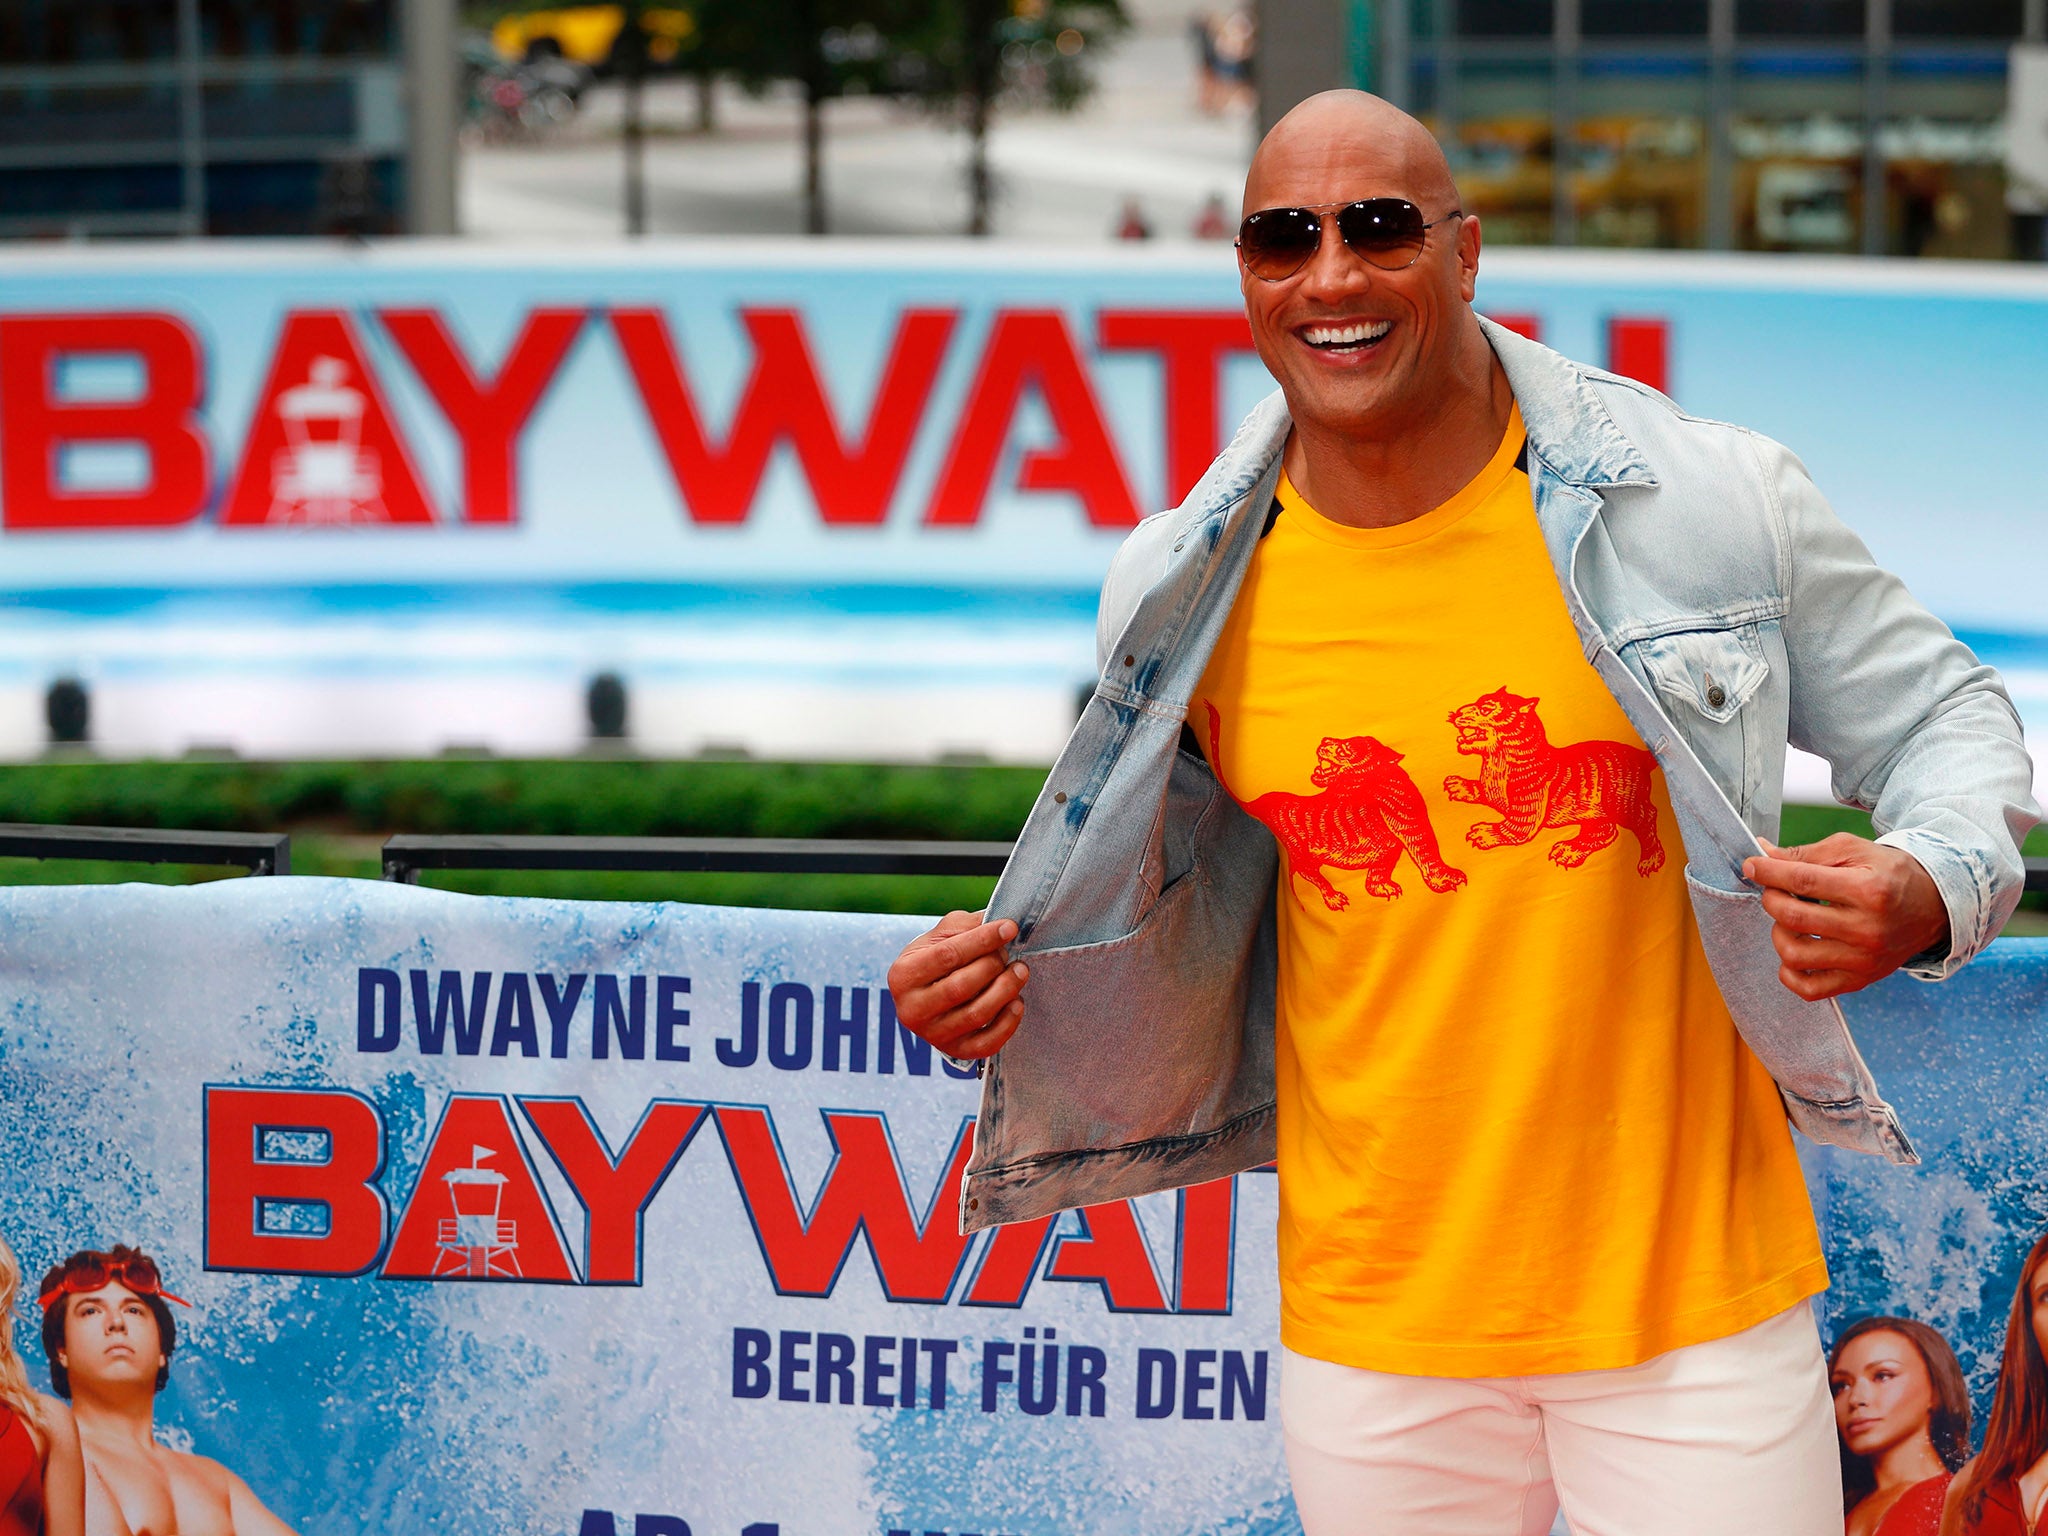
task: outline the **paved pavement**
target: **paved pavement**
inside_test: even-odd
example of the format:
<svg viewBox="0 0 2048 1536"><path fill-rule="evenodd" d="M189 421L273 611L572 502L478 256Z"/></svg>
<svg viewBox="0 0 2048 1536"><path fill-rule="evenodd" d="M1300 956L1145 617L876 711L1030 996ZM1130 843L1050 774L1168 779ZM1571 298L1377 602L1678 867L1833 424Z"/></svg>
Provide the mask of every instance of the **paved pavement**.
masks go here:
<svg viewBox="0 0 2048 1536"><path fill-rule="evenodd" d="M1186 241L1207 197L1220 194L1231 223L1254 135L1247 113L1208 117L1196 108L1188 19L1200 0L1147 0L1133 7L1137 24L1104 58L1096 97L1074 113L999 111L989 144L998 187L995 238L1065 244L1112 240L1125 198L1135 196L1161 241ZM661 79L647 91L649 223L653 235L798 234L802 226L800 104L789 91L758 99L721 87L714 134L697 134L695 85ZM464 148L459 199L464 232L484 239L613 239L624 230L618 90L604 83L588 94L580 117L534 142ZM965 135L956 127L881 100L854 98L828 105L825 174L831 231L872 237L963 233L967 216Z"/></svg>

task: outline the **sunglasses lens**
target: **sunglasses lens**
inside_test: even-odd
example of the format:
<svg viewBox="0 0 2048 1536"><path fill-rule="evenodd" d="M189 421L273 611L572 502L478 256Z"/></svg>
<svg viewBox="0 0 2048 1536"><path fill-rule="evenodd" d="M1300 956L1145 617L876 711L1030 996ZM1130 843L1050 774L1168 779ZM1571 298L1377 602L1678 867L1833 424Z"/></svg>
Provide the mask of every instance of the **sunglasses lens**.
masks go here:
<svg viewBox="0 0 2048 1536"><path fill-rule="evenodd" d="M1315 253L1321 240L1321 225L1315 214L1301 208L1281 208L1262 211L1247 217L1240 229L1239 248L1246 267L1255 277L1274 282L1295 274Z"/></svg>
<svg viewBox="0 0 2048 1536"><path fill-rule="evenodd" d="M1370 263L1387 270L1396 270L1411 264L1424 246L1427 230L1420 209L1403 199L1377 198L1348 205L1338 213L1339 230L1347 245Z"/></svg>
<svg viewBox="0 0 2048 1536"><path fill-rule="evenodd" d="M116 1277L139 1295L155 1294L160 1289L160 1275L153 1261L146 1258L125 1260L118 1267L118 1273Z"/></svg>

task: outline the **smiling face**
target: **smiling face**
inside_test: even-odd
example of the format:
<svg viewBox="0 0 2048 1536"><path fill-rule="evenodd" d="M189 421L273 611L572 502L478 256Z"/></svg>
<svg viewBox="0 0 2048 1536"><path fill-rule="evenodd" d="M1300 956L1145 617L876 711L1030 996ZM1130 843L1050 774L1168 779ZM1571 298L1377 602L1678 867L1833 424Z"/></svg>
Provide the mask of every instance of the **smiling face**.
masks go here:
<svg viewBox="0 0 2048 1536"><path fill-rule="evenodd" d="M1299 272L1275 283L1257 279L1240 265L1241 285L1257 351L1284 391L1295 423L1354 438L1389 439L1423 420L1451 386L1461 352L1477 334L1471 309L1481 237L1476 217L1451 218L1459 197L1440 149L1423 125L1377 98L1346 90L1309 99L1274 126L1256 155L1245 188L1244 213L1279 207L1319 207L1376 197L1401 197L1415 204L1432 226L1414 264L1393 273L1373 266L1341 243L1334 215L1324 215L1321 247Z"/></svg>
<svg viewBox="0 0 2048 1536"><path fill-rule="evenodd" d="M1937 1402L1930 1374L1918 1348L1902 1334L1886 1329L1874 1329L1855 1337L1842 1349L1831 1374L1836 1421L1843 1443L1857 1456L1876 1457L1916 1436L1929 1437L1929 1422Z"/></svg>
<svg viewBox="0 0 2048 1536"><path fill-rule="evenodd" d="M97 1290L68 1296L60 1361L74 1387L147 1385L153 1392L166 1358L156 1317L142 1298L122 1285L112 1282Z"/></svg>

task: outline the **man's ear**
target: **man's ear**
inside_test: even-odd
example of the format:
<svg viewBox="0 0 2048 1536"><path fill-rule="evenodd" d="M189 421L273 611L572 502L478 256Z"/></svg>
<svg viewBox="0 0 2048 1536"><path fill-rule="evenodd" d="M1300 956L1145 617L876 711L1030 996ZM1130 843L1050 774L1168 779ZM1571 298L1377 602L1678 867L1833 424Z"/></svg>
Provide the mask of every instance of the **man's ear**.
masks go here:
<svg viewBox="0 0 2048 1536"><path fill-rule="evenodd" d="M1475 214L1467 214L1458 220L1457 255L1460 271L1460 292L1466 303L1471 303L1476 295L1476 286L1481 244L1480 218Z"/></svg>

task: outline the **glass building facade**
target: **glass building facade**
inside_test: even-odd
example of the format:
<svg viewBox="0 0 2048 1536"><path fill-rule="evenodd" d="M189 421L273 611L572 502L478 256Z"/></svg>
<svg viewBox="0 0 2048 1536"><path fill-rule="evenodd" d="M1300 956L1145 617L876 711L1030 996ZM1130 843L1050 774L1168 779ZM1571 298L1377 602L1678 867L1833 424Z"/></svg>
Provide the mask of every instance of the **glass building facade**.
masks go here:
<svg viewBox="0 0 2048 1536"><path fill-rule="evenodd" d="M1484 216L1488 239L1511 243L1852 253L1991 258L2042 256L2041 219L2023 191L2008 188L2003 154L2008 55L2015 42L2044 42L2044 0L1376 0L1352 22L1368 41L1353 57L1357 76L1429 122L1450 153L1469 209Z"/></svg>
<svg viewBox="0 0 2048 1536"><path fill-rule="evenodd" d="M82 237L154 234L269 235L394 233L406 227L407 120L400 0L0 0L0 237Z"/></svg>

